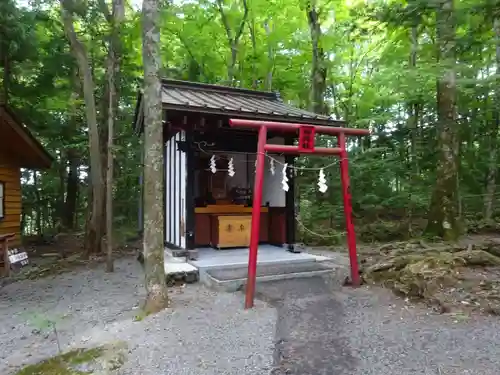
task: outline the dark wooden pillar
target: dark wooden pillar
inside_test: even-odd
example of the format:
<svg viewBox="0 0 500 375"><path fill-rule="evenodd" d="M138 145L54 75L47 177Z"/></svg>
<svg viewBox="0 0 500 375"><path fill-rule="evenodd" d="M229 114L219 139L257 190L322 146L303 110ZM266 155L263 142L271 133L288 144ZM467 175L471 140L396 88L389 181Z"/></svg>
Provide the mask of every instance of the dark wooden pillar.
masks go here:
<svg viewBox="0 0 500 375"><path fill-rule="evenodd" d="M188 125L185 133L186 149L185 148L186 156L187 171L186 182L186 242L187 254L190 259L194 259L197 257L197 253L195 249L195 193L195 158L194 135L194 131L192 127Z"/></svg>
<svg viewBox="0 0 500 375"><path fill-rule="evenodd" d="M301 252L295 247L296 237L296 220L295 216L296 214L295 209L296 205L295 198L295 171L291 169L288 175L289 181L288 180L289 189L286 193L286 246L288 251L296 253ZM295 163L295 156L287 155L285 157L285 161L289 166L293 167ZM294 145L294 137L286 137L285 144L290 145Z"/></svg>

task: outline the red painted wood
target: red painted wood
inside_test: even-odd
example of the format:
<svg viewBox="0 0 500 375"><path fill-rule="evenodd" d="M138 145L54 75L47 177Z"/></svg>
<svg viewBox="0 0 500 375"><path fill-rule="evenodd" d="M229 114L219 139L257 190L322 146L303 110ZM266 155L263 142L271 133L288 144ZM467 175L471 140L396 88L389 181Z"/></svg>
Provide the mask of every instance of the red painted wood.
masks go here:
<svg viewBox="0 0 500 375"><path fill-rule="evenodd" d="M254 307L254 299L256 279L257 253L259 241L260 221L262 195L264 175L265 153L265 147L267 140L267 128L263 125L259 130L256 161L256 171L254 183L251 235L249 253L248 273L246 290L245 307L246 309Z"/></svg>
<svg viewBox="0 0 500 375"><path fill-rule="evenodd" d="M278 130L286 132L297 132L300 128L307 124L299 124L278 122L260 121L241 119L230 119L229 122L230 126L235 127L242 127L258 129L264 126L269 130ZM361 129L337 127L323 126L314 126L316 133L320 134L337 135L342 133L346 135L357 136L363 136L371 134L368 129Z"/></svg>
<svg viewBox="0 0 500 375"><path fill-rule="evenodd" d="M245 300L245 308L253 308L255 289L257 257L257 253L259 236L260 204L262 196L262 187L265 152L302 153L301 147L285 145L267 145L267 130L280 130L286 132L296 132L305 126L304 124L295 124L238 119L229 119L230 127L243 127L259 129L259 134L257 148L257 160L254 190L254 203L252 213L252 226L248 270L247 284ZM360 281L354 229L352 221L352 211L348 169L348 160L345 137L347 135L369 135L369 130L363 129L344 128L323 126L313 126L316 133L334 135L338 137L340 147L320 150L316 148L308 154L333 154L340 155L341 161L341 176L345 216L346 222L351 269L352 285L359 285Z"/></svg>
<svg viewBox="0 0 500 375"><path fill-rule="evenodd" d="M342 150L340 157L340 164L341 180L344 209L344 213L346 224L348 247L351 269L351 277L352 285L356 286L360 285L360 279L356 245L356 239L352 216L352 205L350 189L350 182L348 170L348 157L346 149L346 142L344 134L339 134L339 145Z"/></svg>
<svg viewBox="0 0 500 375"><path fill-rule="evenodd" d="M315 148L315 127L313 126L301 126L299 132L299 140L298 147L300 152L305 153L313 152Z"/></svg>

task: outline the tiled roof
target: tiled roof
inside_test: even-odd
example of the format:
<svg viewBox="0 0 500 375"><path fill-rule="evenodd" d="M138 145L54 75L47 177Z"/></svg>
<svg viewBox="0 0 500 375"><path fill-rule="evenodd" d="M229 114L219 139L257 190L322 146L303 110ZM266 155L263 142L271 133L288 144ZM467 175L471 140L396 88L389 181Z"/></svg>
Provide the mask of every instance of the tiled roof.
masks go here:
<svg viewBox="0 0 500 375"><path fill-rule="evenodd" d="M333 120L327 116L320 115L285 104L280 98L278 93L264 92L217 85L205 84L184 81L164 79L162 83L162 96L163 108L167 110L167 116L169 111L182 112L193 112L218 115L230 117L248 118L259 120L275 121L297 123L306 123L318 125L330 125L343 126L344 122Z"/></svg>

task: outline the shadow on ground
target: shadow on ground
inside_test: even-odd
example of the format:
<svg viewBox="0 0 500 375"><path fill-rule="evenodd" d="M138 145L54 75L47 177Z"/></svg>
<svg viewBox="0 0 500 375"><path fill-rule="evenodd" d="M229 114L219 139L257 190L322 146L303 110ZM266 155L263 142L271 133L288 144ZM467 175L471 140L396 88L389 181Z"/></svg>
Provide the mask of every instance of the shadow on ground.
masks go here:
<svg viewBox="0 0 500 375"><path fill-rule="evenodd" d="M344 315L342 302L335 299L327 282L321 276L307 279L283 280L259 285L257 296L275 307L278 313L275 338L274 365L273 375L288 374L351 374L356 367L357 360L352 355L349 349L349 343L339 328L343 325Z"/></svg>

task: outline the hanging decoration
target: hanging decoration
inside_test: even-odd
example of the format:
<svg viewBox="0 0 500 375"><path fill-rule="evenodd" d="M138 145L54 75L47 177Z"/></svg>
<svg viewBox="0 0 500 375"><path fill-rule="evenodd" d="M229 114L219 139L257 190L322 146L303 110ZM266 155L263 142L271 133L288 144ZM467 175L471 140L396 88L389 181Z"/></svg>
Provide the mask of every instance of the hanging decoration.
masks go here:
<svg viewBox="0 0 500 375"><path fill-rule="evenodd" d="M210 160L210 171L214 174L215 174L217 170L216 168L216 164L215 155L212 155L211 159Z"/></svg>
<svg viewBox="0 0 500 375"><path fill-rule="evenodd" d="M271 158L270 161L270 169L271 175L273 175L274 177L275 173L275 170L274 159Z"/></svg>
<svg viewBox="0 0 500 375"><path fill-rule="evenodd" d="M255 160L254 165L254 171L256 174L257 168L257 160Z"/></svg>
<svg viewBox="0 0 500 375"><path fill-rule="evenodd" d="M282 181L282 188L284 191L288 191L289 189L288 180L289 182L289 180L287 176L287 167L288 167L287 163L285 163L283 168L282 175L283 176Z"/></svg>
<svg viewBox="0 0 500 375"><path fill-rule="evenodd" d="M325 193L327 191L328 187L326 183L326 180L323 168L321 168L319 174L318 184L319 190L321 193Z"/></svg>
<svg viewBox="0 0 500 375"><path fill-rule="evenodd" d="M232 177L235 175L234 167L233 158L230 158L229 162L228 163L228 174L231 178Z"/></svg>

